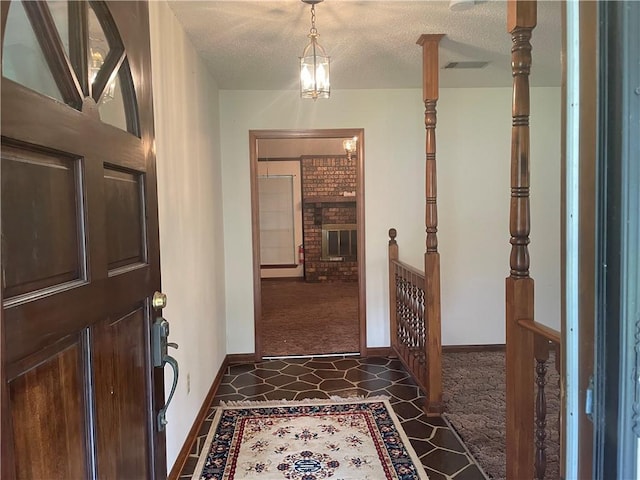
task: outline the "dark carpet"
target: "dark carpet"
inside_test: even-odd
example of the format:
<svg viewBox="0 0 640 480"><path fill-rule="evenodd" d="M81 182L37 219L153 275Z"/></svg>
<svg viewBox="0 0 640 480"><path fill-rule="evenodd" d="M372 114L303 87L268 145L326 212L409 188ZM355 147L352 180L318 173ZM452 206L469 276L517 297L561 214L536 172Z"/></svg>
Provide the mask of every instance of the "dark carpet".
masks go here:
<svg viewBox="0 0 640 480"><path fill-rule="evenodd" d="M327 282L313 283L297 280L269 280L263 279L261 283L262 287L262 340L264 356L309 355L359 352L358 282Z"/></svg>
<svg viewBox="0 0 640 480"><path fill-rule="evenodd" d="M506 434L505 419L506 412L505 395L505 365L504 352L473 352L469 353L443 353L443 385L446 416L478 462L490 478L498 480L506 479L505 438ZM558 375L555 369L552 356L547 363L548 370L546 391L547 397L547 440L546 444L547 464L545 479L559 479L559 439L558 426L559 398Z"/></svg>

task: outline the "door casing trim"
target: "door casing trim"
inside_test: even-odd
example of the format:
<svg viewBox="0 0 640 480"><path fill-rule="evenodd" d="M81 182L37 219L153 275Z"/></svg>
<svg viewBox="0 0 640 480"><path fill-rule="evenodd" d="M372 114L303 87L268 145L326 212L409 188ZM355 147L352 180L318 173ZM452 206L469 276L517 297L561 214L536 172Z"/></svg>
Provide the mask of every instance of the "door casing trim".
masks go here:
<svg viewBox="0 0 640 480"><path fill-rule="evenodd" d="M356 189L356 202L358 265L358 290L359 353L365 357L367 353L366 311L365 242L364 177L364 128L351 128L349 129L317 129L295 130L249 130L250 158L251 206L253 261L254 320L255 360L259 361L263 358L262 331L262 305L260 263L260 247L259 210L257 184L258 151L257 142L261 139L292 139L315 138L339 138L356 137L359 146L356 157L357 182Z"/></svg>

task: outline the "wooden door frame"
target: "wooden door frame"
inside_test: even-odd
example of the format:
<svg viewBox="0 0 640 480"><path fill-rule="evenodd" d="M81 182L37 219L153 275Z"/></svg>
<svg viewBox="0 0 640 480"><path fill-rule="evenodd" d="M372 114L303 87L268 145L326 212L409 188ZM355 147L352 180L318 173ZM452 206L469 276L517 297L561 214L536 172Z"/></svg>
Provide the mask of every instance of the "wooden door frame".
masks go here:
<svg viewBox="0 0 640 480"><path fill-rule="evenodd" d="M317 129L295 130L249 130L252 231L253 263L255 359L259 362L263 356L262 333L262 303L260 257L259 201L258 196L257 176L258 164L258 140L265 139L281 139L340 138L356 137L358 145L356 160L356 202L358 269L358 310L359 332L359 354L365 356L367 352L366 317L365 241L364 178L364 128L352 128L348 129Z"/></svg>
<svg viewBox="0 0 640 480"><path fill-rule="evenodd" d="M2 305L3 301L2 288L0 288L0 432L7 432L9 427L8 422L8 406L7 391L5 379L5 325ZM13 463L9 456L8 440L7 435L0 434L0 478L10 478L10 473ZM0 76L2 72L1 61L3 55L4 35L10 3L2 1L0 5ZM2 190L1 173L1 167L0 170L0 199ZM2 272L2 255L0 255L0 272ZM0 232L1 230L1 218L0 216Z"/></svg>
<svg viewBox="0 0 640 480"><path fill-rule="evenodd" d="M564 2L564 18L563 51L567 60L563 70L562 102L564 106L562 126L562 232L561 271L563 296L562 301L562 327L563 347L562 376L565 387L563 438L564 477L593 478L593 424L585 412L586 396L594 365L594 354L596 278L596 217L597 97L597 29L598 21L596 2L581 2L574 4ZM575 45L575 35L579 35L579 47Z"/></svg>

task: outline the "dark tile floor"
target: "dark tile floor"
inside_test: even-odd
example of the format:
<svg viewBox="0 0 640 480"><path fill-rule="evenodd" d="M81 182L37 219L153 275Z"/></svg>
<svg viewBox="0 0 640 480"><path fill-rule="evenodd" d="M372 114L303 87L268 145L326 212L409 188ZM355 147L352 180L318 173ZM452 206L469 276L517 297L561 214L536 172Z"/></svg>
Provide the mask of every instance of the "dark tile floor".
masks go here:
<svg viewBox="0 0 640 480"><path fill-rule="evenodd" d="M221 401L240 400L259 400L327 398L331 395L346 397L358 395L366 397L378 395L390 396L390 401L411 443L422 462L430 480L484 480L486 477L446 421L439 417L426 417L421 410L424 400L418 388L398 360L385 358L332 357L328 358L315 358L266 360L260 363L235 365L228 367L207 418L200 431L195 445L179 478L190 479L215 414L215 408Z"/></svg>

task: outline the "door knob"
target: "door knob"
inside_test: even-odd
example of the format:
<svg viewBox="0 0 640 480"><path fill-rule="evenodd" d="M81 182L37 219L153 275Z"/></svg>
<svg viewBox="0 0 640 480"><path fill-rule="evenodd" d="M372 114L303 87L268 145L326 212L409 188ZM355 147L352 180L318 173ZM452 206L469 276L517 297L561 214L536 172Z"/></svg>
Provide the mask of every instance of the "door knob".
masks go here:
<svg viewBox="0 0 640 480"><path fill-rule="evenodd" d="M166 295L160 292L156 291L153 295L152 300L152 307L156 310L160 310L165 308L166 307L167 299Z"/></svg>

